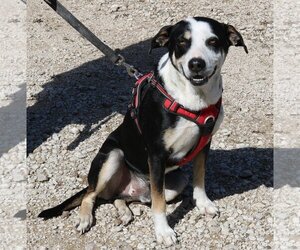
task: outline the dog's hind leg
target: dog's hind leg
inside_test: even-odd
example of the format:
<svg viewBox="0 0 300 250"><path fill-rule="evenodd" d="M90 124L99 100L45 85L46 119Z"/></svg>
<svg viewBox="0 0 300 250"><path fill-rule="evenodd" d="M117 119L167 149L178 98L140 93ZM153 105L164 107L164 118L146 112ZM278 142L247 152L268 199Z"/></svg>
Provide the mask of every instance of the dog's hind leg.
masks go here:
<svg viewBox="0 0 300 250"><path fill-rule="evenodd" d="M92 163L88 178L89 184L88 190L83 199L81 205L79 213L79 222L77 228L79 232L83 233L89 230L93 222L93 214L92 216L93 209L97 196L104 199L109 199L113 197L114 193L118 187L118 185L109 185L109 190L106 188L113 176L115 176L118 171L123 164L123 154L122 150L118 149L114 149L107 154L104 154L100 152L95 158ZM121 177L119 175L117 179Z"/></svg>
<svg viewBox="0 0 300 250"><path fill-rule="evenodd" d="M121 220L123 225L127 225L128 224L132 221L133 217L132 213L130 209L127 205L125 200L120 199L116 199L114 202L114 206L115 206L118 212L120 219Z"/></svg>

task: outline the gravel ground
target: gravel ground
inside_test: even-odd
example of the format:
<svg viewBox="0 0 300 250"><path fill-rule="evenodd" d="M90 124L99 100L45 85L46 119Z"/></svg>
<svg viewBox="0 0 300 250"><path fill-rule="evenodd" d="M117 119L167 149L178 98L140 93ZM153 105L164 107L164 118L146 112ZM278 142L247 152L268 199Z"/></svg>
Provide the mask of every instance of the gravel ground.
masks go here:
<svg viewBox="0 0 300 250"><path fill-rule="evenodd" d="M26 142L25 144L26 128L26 35L25 29L26 15L26 6L22 3L14 0L10 1L1 1L0 10L0 19L1 23L0 32L0 98L0 249L16 249L16 246L23 246L26 242L26 222L22 219L13 218L14 214L26 207L26 190L27 170L25 162Z"/></svg>
<svg viewBox="0 0 300 250"><path fill-rule="evenodd" d="M149 40L164 25L176 22L188 16L208 16L233 25L241 32L250 52L247 56L241 48L231 48L223 70L225 119L213 142L207 170L207 192L220 209L221 215L215 218L201 217L191 203L192 191L191 184L185 189L181 200L170 203L167 207L170 223L178 234L179 243L172 249L274 249L273 234L273 97L273 35L272 4L268 1L250 1L243 4L239 1L227 0L211 2L207 0L195 1L153 1L149 0L113 2L104 0L61 0L63 4L97 35L114 48L120 48L126 59L144 71L151 70L164 51L155 51L152 56L148 56ZM40 0L27 3L28 60L27 65L27 151L28 180L27 189L27 249L161 249L165 247L156 244L149 206L138 204L129 205L135 216L133 222L126 227L119 224L117 211L112 204L101 204L95 212L96 223L88 233L80 236L75 229L78 208L60 217L45 221L35 217L43 209L57 204L86 186L86 177L91 161L109 133L120 124L130 99L132 81L123 70L114 66L96 49L68 25ZM0 212L7 217L19 211L17 223L24 219L24 203L5 207ZM12 183L21 183L27 176L27 171L15 172L8 171ZM300 247L297 242L299 231L294 231L295 241L288 241L287 247ZM18 146L11 149L6 155L16 155ZM190 173L191 169L188 165L184 170Z"/></svg>

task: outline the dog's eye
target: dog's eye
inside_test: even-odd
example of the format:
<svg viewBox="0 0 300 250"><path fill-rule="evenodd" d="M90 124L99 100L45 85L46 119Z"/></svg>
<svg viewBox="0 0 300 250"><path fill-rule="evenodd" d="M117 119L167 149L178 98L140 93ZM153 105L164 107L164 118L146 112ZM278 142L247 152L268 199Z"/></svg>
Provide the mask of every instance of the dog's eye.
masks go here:
<svg viewBox="0 0 300 250"><path fill-rule="evenodd" d="M219 45L219 40L217 38L213 37L213 38L208 39L207 43L209 46L218 47Z"/></svg>
<svg viewBox="0 0 300 250"><path fill-rule="evenodd" d="M181 39L178 41L178 45L182 47L185 47L187 45L188 41L185 39Z"/></svg>

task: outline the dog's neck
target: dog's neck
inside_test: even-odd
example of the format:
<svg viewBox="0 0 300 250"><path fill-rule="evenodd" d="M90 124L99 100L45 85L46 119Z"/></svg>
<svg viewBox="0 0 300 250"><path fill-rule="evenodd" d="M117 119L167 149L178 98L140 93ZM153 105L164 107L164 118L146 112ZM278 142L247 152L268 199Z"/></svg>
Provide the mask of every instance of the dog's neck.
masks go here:
<svg viewBox="0 0 300 250"><path fill-rule="evenodd" d="M163 84L168 93L180 104L184 106L184 107L193 111L198 111L216 103L220 98L222 94L222 79L219 68L212 77L208 81L205 85L201 86L193 86L188 79L174 67L169 57L169 54L167 53L160 59L158 67L158 72L163 81Z"/></svg>

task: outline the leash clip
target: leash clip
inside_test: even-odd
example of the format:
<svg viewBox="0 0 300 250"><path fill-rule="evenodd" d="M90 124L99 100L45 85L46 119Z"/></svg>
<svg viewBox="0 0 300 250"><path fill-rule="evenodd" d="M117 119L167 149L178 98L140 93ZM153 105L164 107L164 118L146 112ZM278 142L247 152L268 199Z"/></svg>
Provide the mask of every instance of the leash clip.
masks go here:
<svg viewBox="0 0 300 250"><path fill-rule="evenodd" d="M125 60L125 59L122 55L118 54L118 59L115 63L115 65L120 66L124 66L129 76L134 77L135 77L137 81L142 75L133 65L128 64Z"/></svg>

